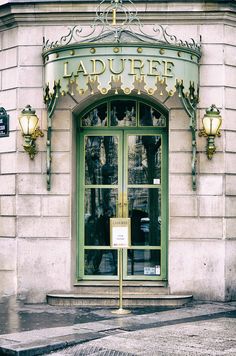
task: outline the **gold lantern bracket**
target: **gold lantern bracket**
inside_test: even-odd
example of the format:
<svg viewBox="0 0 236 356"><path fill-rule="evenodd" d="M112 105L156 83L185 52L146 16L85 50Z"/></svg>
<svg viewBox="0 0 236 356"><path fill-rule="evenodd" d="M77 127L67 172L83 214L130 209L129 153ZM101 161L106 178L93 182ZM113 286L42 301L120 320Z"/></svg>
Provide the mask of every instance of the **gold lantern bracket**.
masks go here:
<svg viewBox="0 0 236 356"><path fill-rule="evenodd" d="M34 159L35 156L37 152L36 144L35 142L38 136L39 137L43 137L44 135L40 128L38 126L38 122L39 120L36 114L34 109L29 105L27 105L21 112L20 116L19 117L19 122L24 140L23 147L25 151L29 154L30 158L30 159Z"/></svg>
<svg viewBox="0 0 236 356"><path fill-rule="evenodd" d="M39 127L37 127L34 132L31 136L24 136L24 142L23 146L25 151L29 154L30 158L30 159L34 159L35 156L37 152L37 150L35 142L38 136L39 137L43 137L44 135L44 134Z"/></svg>

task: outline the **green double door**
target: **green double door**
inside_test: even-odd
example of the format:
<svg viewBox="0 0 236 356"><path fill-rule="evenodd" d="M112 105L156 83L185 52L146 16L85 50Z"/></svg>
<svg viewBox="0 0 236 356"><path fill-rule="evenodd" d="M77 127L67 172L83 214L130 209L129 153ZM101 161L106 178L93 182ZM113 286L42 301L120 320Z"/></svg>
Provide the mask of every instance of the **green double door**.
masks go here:
<svg viewBox="0 0 236 356"><path fill-rule="evenodd" d="M166 245L167 237L167 141L165 128L138 128L116 127L115 129L85 127L80 130L79 137L79 152L78 177L79 181L78 206L78 279L118 279L117 250L110 247L110 217L131 217L131 246L123 251L123 279L132 280L144 280L149 279L166 280L167 256Z"/></svg>

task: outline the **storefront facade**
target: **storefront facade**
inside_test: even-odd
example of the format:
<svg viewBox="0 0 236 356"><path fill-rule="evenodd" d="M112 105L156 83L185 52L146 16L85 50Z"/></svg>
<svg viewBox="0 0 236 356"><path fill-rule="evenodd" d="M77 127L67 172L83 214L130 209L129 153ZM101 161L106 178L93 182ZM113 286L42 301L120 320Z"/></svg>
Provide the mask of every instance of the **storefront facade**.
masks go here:
<svg viewBox="0 0 236 356"><path fill-rule="evenodd" d="M1 19L1 105L9 116L9 132L0 136L0 213L0 257L1 295L18 295L31 302L43 302L49 293L79 294L82 286L99 286L100 290L118 285L118 266L117 249L110 247L110 217L131 218L131 239L129 247L123 250L123 280L126 285L165 287L169 295L193 295L195 299L212 300L234 300L236 295L235 277L236 267L236 189L235 146L236 42L235 6L232 1L187 2L173 1L117 1L34 1L20 2L8 1L0 7ZM18 119L21 112L28 104L36 110L41 130L35 141L38 153L29 150L29 141L22 136ZM215 136L216 153L211 140L199 135L203 117L210 106L210 112L222 117L221 137ZM22 115L32 109L28 106ZM205 150L208 144L208 158Z"/></svg>

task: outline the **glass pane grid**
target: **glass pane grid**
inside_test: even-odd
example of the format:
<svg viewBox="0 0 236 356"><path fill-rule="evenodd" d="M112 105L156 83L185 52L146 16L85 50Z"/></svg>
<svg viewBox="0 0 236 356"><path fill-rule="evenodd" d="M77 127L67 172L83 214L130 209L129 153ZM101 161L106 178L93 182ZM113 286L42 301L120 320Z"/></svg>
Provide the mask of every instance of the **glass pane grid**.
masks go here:
<svg viewBox="0 0 236 356"><path fill-rule="evenodd" d="M79 123L84 127L82 134L85 138L82 150L84 154L84 161L82 165L84 173L84 181L80 186L85 199L80 210L83 216L81 222L84 226L80 231L85 237L79 252L83 262L82 271L85 278L93 279L95 275L97 279L112 279L117 278L117 250L110 247L110 236L109 221L110 217L118 217L118 211L130 217L133 221L131 245L128 249L124 249L124 277L128 279L161 279L161 271L165 274L165 267L161 267L161 256L163 237L160 231L165 232L165 228L162 224L161 211L161 186L165 191L165 182L160 181L163 175L162 166L162 145L165 140L166 119L164 115L152 107L136 100L119 99L117 100L110 100L89 111ZM126 208L120 208L121 202L126 202L128 197ZM153 133L153 128L160 128L157 134ZM120 199L120 193L124 194L125 198ZM166 260L164 255L162 262Z"/></svg>
<svg viewBox="0 0 236 356"><path fill-rule="evenodd" d="M80 126L84 128L88 128L105 129L109 127L115 128L119 127L124 127L135 128L139 127L141 128L145 127L166 128L167 124L165 115L163 114L155 108L147 104L140 102L136 100L124 99L119 99L117 100L111 100L97 106L96 106L83 115L80 121Z"/></svg>

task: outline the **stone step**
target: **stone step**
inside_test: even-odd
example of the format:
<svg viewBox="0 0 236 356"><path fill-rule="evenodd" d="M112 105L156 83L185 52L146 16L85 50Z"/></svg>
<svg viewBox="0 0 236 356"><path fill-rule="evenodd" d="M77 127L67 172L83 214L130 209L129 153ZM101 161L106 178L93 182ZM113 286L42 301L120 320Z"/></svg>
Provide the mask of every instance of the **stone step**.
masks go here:
<svg viewBox="0 0 236 356"><path fill-rule="evenodd" d="M108 294L110 295L104 294L54 294L52 293L47 295L47 304L54 306L89 306L118 307L119 299L118 293ZM133 294L129 293L125 293L123 296L123 306L130 307L157 306L180 306L186 304L192 300L192 295L175 295L171 294L153 295L148 295L145 293L137 293Z"/></svg>
<svg viewBox="0 0 236 356"><path fill-rule="evenodd" d="M118 292L119 286L118 281L83 281L76 283L74 287L71 291L76 294L101 294L101 295L105 294L109 294ZM167 287L165 282L161 282L131 281L123 281L123 289L124 293L144 293L150 295L165 294L169 294L169 288Z"/></svg>

